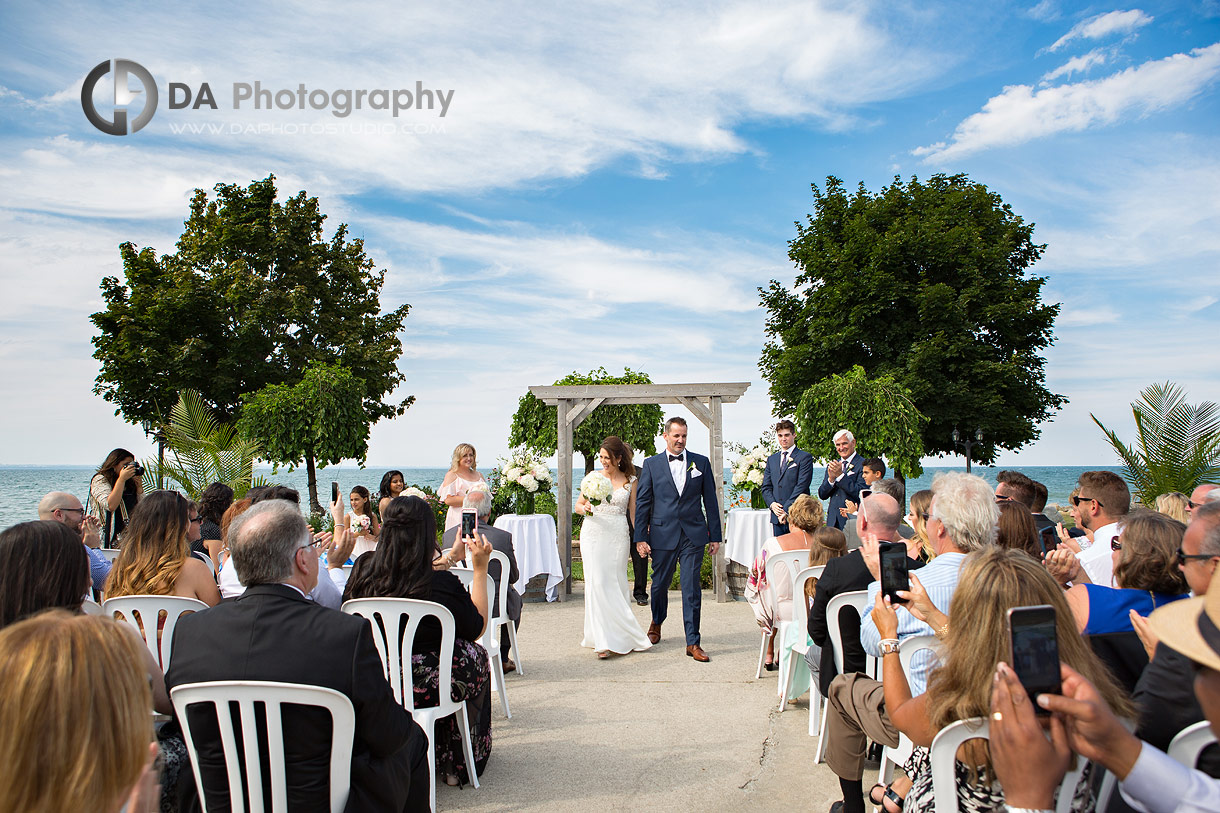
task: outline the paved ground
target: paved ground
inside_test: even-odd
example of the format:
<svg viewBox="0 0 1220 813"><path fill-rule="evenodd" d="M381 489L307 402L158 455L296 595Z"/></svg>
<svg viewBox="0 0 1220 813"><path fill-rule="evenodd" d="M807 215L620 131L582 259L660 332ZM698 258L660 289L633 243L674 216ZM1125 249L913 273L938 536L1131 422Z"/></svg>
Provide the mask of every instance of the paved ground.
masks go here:
<svg viewBox="0 0 1220 813"><path fill-rule="evenodd" d="M497 701L493 698L493 750L480 789L438 787L440 810L503 811L696 810L700 811L825 810L839 797L837 780L825 766L811 763L816 739L808 736L808 698L779 715L775 671L754 680L759 640L758 628L745 602L716 603L710 590L703 595L701 634L712 663L700 664L685 656L679 594L674 591L661 642L650 651L599 661L590 650L579 647L583 625L583 585L578 582L568 601L550 604L526 603L519 635L525 673L507 676L512 719L505 719ZM631 605L644 629L650 620L648 608Z"/></svg>

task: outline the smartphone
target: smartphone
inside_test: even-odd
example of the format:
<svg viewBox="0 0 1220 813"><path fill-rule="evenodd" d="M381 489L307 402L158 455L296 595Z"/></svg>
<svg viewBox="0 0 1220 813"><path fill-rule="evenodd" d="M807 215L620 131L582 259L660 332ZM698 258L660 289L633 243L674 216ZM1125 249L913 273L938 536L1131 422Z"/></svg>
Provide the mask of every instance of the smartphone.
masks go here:
<svg viewBox="0 0 1220 813"><path fill-rule="evenodd" d="M859 490L859 498L858 502L861 503L868 497L872 495L872 490L867 488Z"/></svg>
<svg viewBox="0 0 1220 813"><path fill-rule="evenodd" d="M339 496L339 483L336 481L332 481L331 486L331 503L334 504L338 502Z"/></svg>
<svg viewBox="0 0 1220 813"><path fill-rule="evenodd" d="M473 538L475 533L477 522L477 513L475 509L466 509L464 508L462 512L462 529L461 534L463 538Z"/></svg>
<svg viewBox="0 0 1220 813"><path fill-rule="evenodd" d="M879 550L880 556L880 576L881 588L885 595L889 597L891 603L897 605L907 603L896 595L898 590L909 591L910 587L908 566L909 562L906 545L902 543L890 543L881 543Z"/></svg>
<svg viewBox="0 0 1220 813"><path fill-rule="evenodd" d="M1041 693L1061 694L1061 675L1057 641L1056 615L1053 607L1049 605L1010 608L1007 612L1010 644L1010 664L1032 701ZM1047 711L1034 702L1035 711L1040 715L1049 715Z"/></svg>

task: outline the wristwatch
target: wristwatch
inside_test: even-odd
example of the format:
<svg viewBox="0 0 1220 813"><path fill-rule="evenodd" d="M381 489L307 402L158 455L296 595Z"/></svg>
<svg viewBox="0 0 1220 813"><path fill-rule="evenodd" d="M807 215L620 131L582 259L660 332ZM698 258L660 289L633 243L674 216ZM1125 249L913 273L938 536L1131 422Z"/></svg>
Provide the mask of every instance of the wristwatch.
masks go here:
<svg viewBox="0 0 1220 813"><path fill-rule="evenodd" d="M879 644L881 655L884 656L890 654L899 654L899 639L882 639Z"/></svg>

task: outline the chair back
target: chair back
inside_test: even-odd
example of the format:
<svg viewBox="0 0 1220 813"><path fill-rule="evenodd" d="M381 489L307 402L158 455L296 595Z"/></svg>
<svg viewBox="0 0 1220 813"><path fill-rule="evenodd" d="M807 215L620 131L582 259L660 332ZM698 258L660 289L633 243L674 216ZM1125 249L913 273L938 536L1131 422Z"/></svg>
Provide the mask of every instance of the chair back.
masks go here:
<svg viewBox="0 0 1220 813"><path fill-rule="evenodd" d="M974 738L989 739L989 720L985 718L971 718L952 723L941 730L934 739L930 750L933 790L937 813L958 813L959 809L955 767L957 750L962 743ZM1060 786L1055 809L1057 813L1068 813L1071 809L1075 788L1087 763L1084 759L1078 759L1076 768L1067 772Z"/></svg>
<svg viewBox="0 0 1220 813"><path fill-rule="evenodd" d="M933 635L924 634L905 638L899 642L899 657L901 667L909 685L911 673L911 665L914 655L919 651L929 650L938 655L942 650L942 642ZM886 785L892 780L893 768L904 766L913 751L913 743L906 734L900 732L898 745L892 747L886 746L883 750L881 760L881 778Z"/></svg>
<svg viewBox="0 0 1220 813"><path fill-rule="evenodd" d="M489 611L493 615L488 621L488 627L499 621L507 621L507 604L509 584L509 576L511 569L507 555L503 551L493 550L490 557L489 568L489 581L491 572L490 562L498 562L500 577L493 581L495 602L489 604Z"/></svg>
<svg viewBox="0 0 1220 813"><path fill-rule="evenodd" d="M201 560L206 564L213 575L215 577L217 570L213 560L205 553L200 552L192 554Z"/></svg>
<svg viewBox="0 0 1220 813"><path fill-rule="evenodd" d="M101 605L89 599L85 599L82 603L81 607L81 611L83 614L95 616L105 616L106 614Z"/></svg>
<svg viewBox="0 0 1220 813"><path fill-rule="evenodd" d="M812 578L821 578L825 565L805 567L794 574L792 591L794 608L792 615L792 622L798 624L801 629L806 629L808 622L808 603L804 594L807 581Z"/></svg>
<svg viewBox="0 0 1220 813"><path fill-rule="evenodd" d="M101 548L97 551L112 563L117 559L121 551L117 548Z"/></svg>
<svg viewBox="0 0 1220 813"><path fill-rule="evenodd" d="M782 551L768 556L765 562L766 577L769 586L773 591L775 586L785 582L790 583L793 577L804 565L808 559L809 553L807 549L791 551Z"/></svg>
<svg viewBox="0 0 1220 813"><path fill-rule="evenodd" d="M102 603L103 612L131 625L141 636L163 672L168 670L174 630L181 614L207 610L209 606L200 600L184 597L156 595L133 595L107 599ZM165 615L163 622L159 617L163 611Z"/></svg>
<svg viewBox="0 0 1220 813"><path fill-rule="evenodd" d="M833 597L828 603L826 612L827 622L836 668L839 674L844 674L842 630L839 621L840 611L847 607L853 607L862 620L866 609L867 601L867 590L842 593Z"/></svg>
<svg viewBox="0 0 1220 813"><path fill-rule="evenodd" d="M188 707L197 704L210 704L215 708L226 770L230 809L287 813L288 807L285 754L281 710L284 704L322 707L329 711L333 721L329 775L330 811L341 813L346 805L350 789L350 771L354 737L355 713L350 698L333 689L288 683L253 681L217 681L181 685L173 689L170 694L189 754L202 810L207 813L207 801L196 743L192 734ZM271 799L269 806L263 796L263 765L255 705L265 706L265 728ZM240 750L234 732L232 703L237 703L242 744ZM243 787L249 791L249 807L245 802Z"/></svg>
<svg viewBox="0 0 1220 813"><path fill-rule="evenodd" d="M472 591L474 571L467 567L452 567L449 571L459 577L468 592ZM492 653L492 634L493 626L492 619L487 619L479 642L488 653ZM496 583L489 575L486 579L487 604L490 613L496 590ZM504 597L506 602L507 590L507 579L502 579ZM501 556L504 563L508 558L502 553L492 551ZM508 574L507 565L503 563L502 573ZM498 641L495 650L498 654Z"/></svg>
<svg viewBox="0 0 1220 813"><path fill-rule="evenodd" d="M441 702L448 700L452 677L453 651L455 642L456 626L452 613L441 604L427 600L399 598L361 598L345 601L341 607L341 611L368 619L372 627L374 642L386 670L386 675L397 701L410 712L415 712L411 657L414 650L413 643L421 621L429 617L435 618L441 626L441 644L439 652L439 689Z"/></svg>
<svg viewBox="0 0 1220 813"><path fill-rule="evenodd" d="M1204 720L1187 727L1177 734L1170 743L1167 753L1172 758L1189 768L1195 769L1199 758L1203 750L1218 740L1211 731L1208 721Z"/></svg>

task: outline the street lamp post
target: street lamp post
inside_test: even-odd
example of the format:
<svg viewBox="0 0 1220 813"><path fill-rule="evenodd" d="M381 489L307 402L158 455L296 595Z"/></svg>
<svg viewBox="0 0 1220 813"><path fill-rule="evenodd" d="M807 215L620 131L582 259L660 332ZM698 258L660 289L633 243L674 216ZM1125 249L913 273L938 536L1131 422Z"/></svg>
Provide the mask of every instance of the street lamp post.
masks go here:
<svg viewBox="0 0 1220 813"><path fill-rule="evenodd" d="M981 429L977 429L972 438L968 435L964 435L955 427L952 433L952 439L955 445L963 448L966 460L966 469L967 473L971 472L971 450L973 446L983 443L983 433Z"/></svg>
<svg viewBox="0 0 1220 813"><path fill-rule="evenodd" d="M167 440L166 436L160 427L154 428L150 421L146 420L141 422L141 426L146 435L151 437L157 442L158 452L157 489L160 490L164 488L164 453L165 445Z"/></svg>

